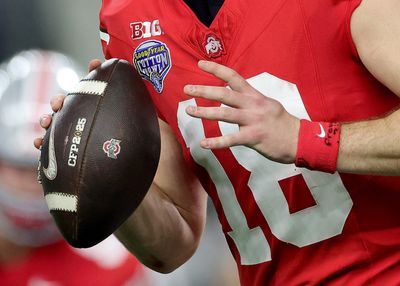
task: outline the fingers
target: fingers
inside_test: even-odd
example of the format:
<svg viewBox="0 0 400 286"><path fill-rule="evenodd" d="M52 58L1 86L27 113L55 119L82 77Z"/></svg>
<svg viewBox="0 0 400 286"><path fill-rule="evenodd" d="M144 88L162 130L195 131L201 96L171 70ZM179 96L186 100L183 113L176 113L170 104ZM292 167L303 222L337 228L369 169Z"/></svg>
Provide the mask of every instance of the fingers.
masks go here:
<svg viewBox="0 0 400 286"><path fill-rule="evenodd" d="M35 138L33 143L34 143L35 148L40 149L40 148L43 143L43 139L41 138Z"/></svg>
<svg viewBox="0 0 400 286"><path fill-rule="evenodd" d="M217 101L229 106L234 107L240 107L243 96L241 97L235 92L225 87L204 86L200 85L186 85L184 88L184 92L188 95L195 97L198 97L211 100Z"/></svg>
<svg viewBox="0 0 400 286"><path fill-rule="evenodd" d="M239 75L236 71L225 66L209 61L204 61L202 60L198 62L199 68L215 76L224 81L234 90L240 92L245 92L250 86L243 77Z"/></svg>
<svg viewBox="0 0 400 286"><path fill-rule="evenodd" d="M50 104L53 111L55 112L59 111L62 107L66 96L62 94L55 96L51 98ZM46 129L50 126L52 119L52 115L48 114L47 114L40 116L40 125L41 127ZM98 59L94 59L89 62L88 66L88 70L91 71L95 69L99 66L100 66L102 62ZM35 138L33 144L38 150L41 146L43 142L43 138Z"/></svg>
<svg viewBox="0 0 400 286"><path fill-rule="evenodd" d="M240 124L244 124L241 119L244 116L241 116L241 110L235 109L228 107L204 107L190 106L186 108L186 112L191 116L198 118L213 120L220 121L224 121L230 123Z"/></svg>
<svg viewBox="0 0 400 286"><path fill-rule="evenodd" d="M217 149L228 148L233 146L244 145L245 142L243 140L239 132L227 135L218 137L211 138L207 138L201 141L200 144L201 147L207 149Z"/></svg>
<svg viewBox="0 0 400 286"><path fill-rule="evenodd" d="M41 127L47 129L50 125L52 120L52 116L50 114L46 114L41 116L39 122Z"/></svg>
<svg viewBox="0 0 400 286"><path fill-rule="evenodd" d="M50 104L54 112L56 112L61 109L62 106L65 98L65 95L61 94L56 96L55 96L51 98Z"/></svg>
<svg viewBox="0 0 400 286"><path fill-rule="evenodd" d="M52 108L54 112L56 112L61 109L62 106L65 98L65 95L59 94L61 95L53 96L50 102ZM50 125L52 121L52 115L48 114L45 114L40 117L39 122L41 127L45 129L47 129ZM42 144L43 139L41 138L35 138L34 141L34 146L39 149Z"/></svg>
<svg viewBox="0 0 400 286"><path fill-rule="evenodd" d="M100 66L102 62L98 59L94 59L90 61L88 65L88 68L89 72L95 69L99 66Z"/></svg>

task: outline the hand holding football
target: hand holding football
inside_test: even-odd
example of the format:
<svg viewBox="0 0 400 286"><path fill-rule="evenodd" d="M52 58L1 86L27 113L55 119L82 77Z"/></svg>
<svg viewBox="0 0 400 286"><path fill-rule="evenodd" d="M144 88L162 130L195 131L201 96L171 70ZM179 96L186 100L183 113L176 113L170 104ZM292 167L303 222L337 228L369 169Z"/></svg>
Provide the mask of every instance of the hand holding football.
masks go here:
<svg viewBox="0 0 400 286"><path fill-rule="evenodd" d="M125 61L114 59L106 62L88 74L65 99L62 109L53 116L52 123L46 133L41 150L39 173L48 207L65 239L74 247L90 247L101 241L111 234L128 218L141 202L150 187L157 168L160 151L160 135L156 113L150 97L140 77L132 65Z"/></svg>

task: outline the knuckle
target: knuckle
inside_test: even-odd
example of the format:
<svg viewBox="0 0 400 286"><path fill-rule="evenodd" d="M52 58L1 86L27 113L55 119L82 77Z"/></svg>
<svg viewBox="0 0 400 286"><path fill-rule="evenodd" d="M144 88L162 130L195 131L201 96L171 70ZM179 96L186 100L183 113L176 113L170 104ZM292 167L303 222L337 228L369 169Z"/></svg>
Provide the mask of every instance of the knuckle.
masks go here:
<svg viewBox="0 0 400 286"><path fill-rule="evenodd" d="M238 74L235 70L231 69L228 69L227 71L227 75L232 78L236 78L238 75Z"/></svg>
<svg viewBox="0 0 400 286"><path fill-rule="evenodd" d="M207 117L207 118L211 116L212 114L212 113L208 108L198 107L195 110L195 114L200 117Z"/></svg>
<svg viewBox="0 0 400 286"><path fill-rule="evenodd" d="M232 108L227 107L223 107L222 109L221 107L221 116L225 119L233 119L234 115L234 112Z"/></svg>
<svg viewBox="0 0 400 286"><path fill-rule="evenodd" d="M202 87L200 86L192 86L189 91L191 91L189 92L193 95L197 95L201 93L202 89Z"/></svg>
<svg viewBox="0 0 400 286"><path fill-rule="evenodd" d="M191 113L195 115L199 115L200 113L200 107L194 106L193 105L190 109Z"/></svg>
<svg viewBox="0 0 400 286"><path fill-rule="evenodd" d="M231 146L235 145L235 136L233 135L231 136L226 136L225 139L225 146Z"/></svg>
<svg viewBox="0 0 400 286"><path fill-rule="evenodd" d="M257 126L254 130L252 140L253 138L253 140L258 142L263 137L264 133L264 128L261 128L261 126Z"/></svg>
<svg viewBox="0 0 400 286"><path fill-rule="evenodd" d="M260 122L264 121L265 114L266 114L268 113L263 110L256 110L252 115L254 122Z"/></svg>
<svg viewBox="0 0 400 286"><path fill-rule="evenodd" d="M246 141L250 143L248 144L256 144L261 141L261 140L264 136L265 131L263 127L262 129L262 126L254 126L246 131Z"/></svg>
<svg viewBox="0 0 400 286"><path fill-rule="evenodd" d="M222 107L220 112L222 117L226 118L227 117L230 115L230 110L228 108L224 107Z"/></svg>
<svg viewBox="0 0 400 286"><path fill-rule="evenodd" d="M208 141L207 139L209 147L212 149L218 149L222 148L227 145L226 144L225 142L226 138L223 136L219 137L209 138Z"/></svg>
<svg viewBox="0 0 400 286"><path fill-rule="evenodd" d="M221 148L229 146L231 145L229 145L230 141L228 137L222 137L219 143L219 148Z"/></svg>
<svg viewBox="0 0 400 286"><path fill-rule="evenodd" d="M215 143L214 141L215 147L216 148L223 148L229 145L227 145L227 140L226 136L220 136L222 137L215 138Z"/></svg>
<svg viewBox="0 0 400 286"><path fill-rule="evenodd" d="M224 100L225 96L225 94L223 90L220 90L216 95L216 100L220 102L222 102Z"/></svg>
<svg viewBox="0 0 400 286"><path fill-rule="evenodd" d="M268 108L269 105L265 96L257 92L256 91L253 97L254 104L260 109L264 109Z"/></svg>
<svg viewBox="0 0 400 286"><path fill-rule="evenodd" d="M212 95L213 91L212 87L206 86L198 86L197 92L198 96L205 98L203 97L209 97L209 95Z"/></svg>

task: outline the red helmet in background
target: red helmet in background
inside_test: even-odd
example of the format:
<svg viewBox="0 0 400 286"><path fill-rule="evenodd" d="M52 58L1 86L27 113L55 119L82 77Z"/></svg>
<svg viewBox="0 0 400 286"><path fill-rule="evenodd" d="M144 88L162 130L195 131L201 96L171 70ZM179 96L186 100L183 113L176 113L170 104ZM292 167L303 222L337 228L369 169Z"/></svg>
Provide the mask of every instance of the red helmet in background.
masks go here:
<svg viewBox="0 0 400 286"><path fill-rule="evenodd" d="M51 113L50 102L51 97L60 93L65 93L77 83L83 74L82 69L69 57L60 53L49 51L30 50L19 53L0 66L0 236L12 242L20 245L39 246L49 244L62 239L55 225L43 198L43 193L41 187L36 180L39 151L33 147L33 138L41 137L44 133L38 122L39 117L46 113Z"/></svg>
<svg viewBox="0 0 400 286"><path fill-rule="evenodd" d="M1 66L0 75L0 159L24 166L37 166L38 151L32 147L32 138L43 136L43 130L38 123L38 118L45 113L51 113L50 102L51 97L59 93L65 93L78 82L80 78L83 74L81 70L73 60L65 55L56 52L32 50L19 53Z"/></svg>

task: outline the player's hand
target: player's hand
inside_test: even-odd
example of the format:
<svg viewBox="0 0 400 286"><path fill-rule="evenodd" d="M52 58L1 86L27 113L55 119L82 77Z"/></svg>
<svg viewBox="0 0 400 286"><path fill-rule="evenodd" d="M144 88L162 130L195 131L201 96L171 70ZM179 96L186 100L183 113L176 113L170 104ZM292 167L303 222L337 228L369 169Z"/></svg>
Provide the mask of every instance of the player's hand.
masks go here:
<svg viewBox="0 0 400 286"><path fill-rule="evenodd" d="M264 156L272 160L283 163L293 163L296 155L299 129L300 123L299 119L289 114L279 102L262 94L252 87L245 79L232 69L213 62L203 61L199 61L198 65L200 69L213 75L226 82L230 88L214 86L192 85L186 85L183 90L187 95L219 102L227 106L213 107L189 106L185 111L190 115L194 117L231 123L239 125L239 132L223 136L212 138L206 138L200 142L201 147L208 149L212 149L227 148L232 146L243 145L254 149Z"/></svg>
<svg viewBox="0 0 400 286"><path fill-rule="evenodd" d="M62 107L65 97L65 95L61 94L60 95L54 96L51 100L50 104L53 111L56 112ZM40 117L39 123L40 122L41 127L46 129L50 126L52 118L52 114L45 114ZM97 59L94 59L89 62L88 68L89 72L101 65L101 61ZM43 142L43 138L35 138L34 141L34 146L39 149Z"/></svg>

